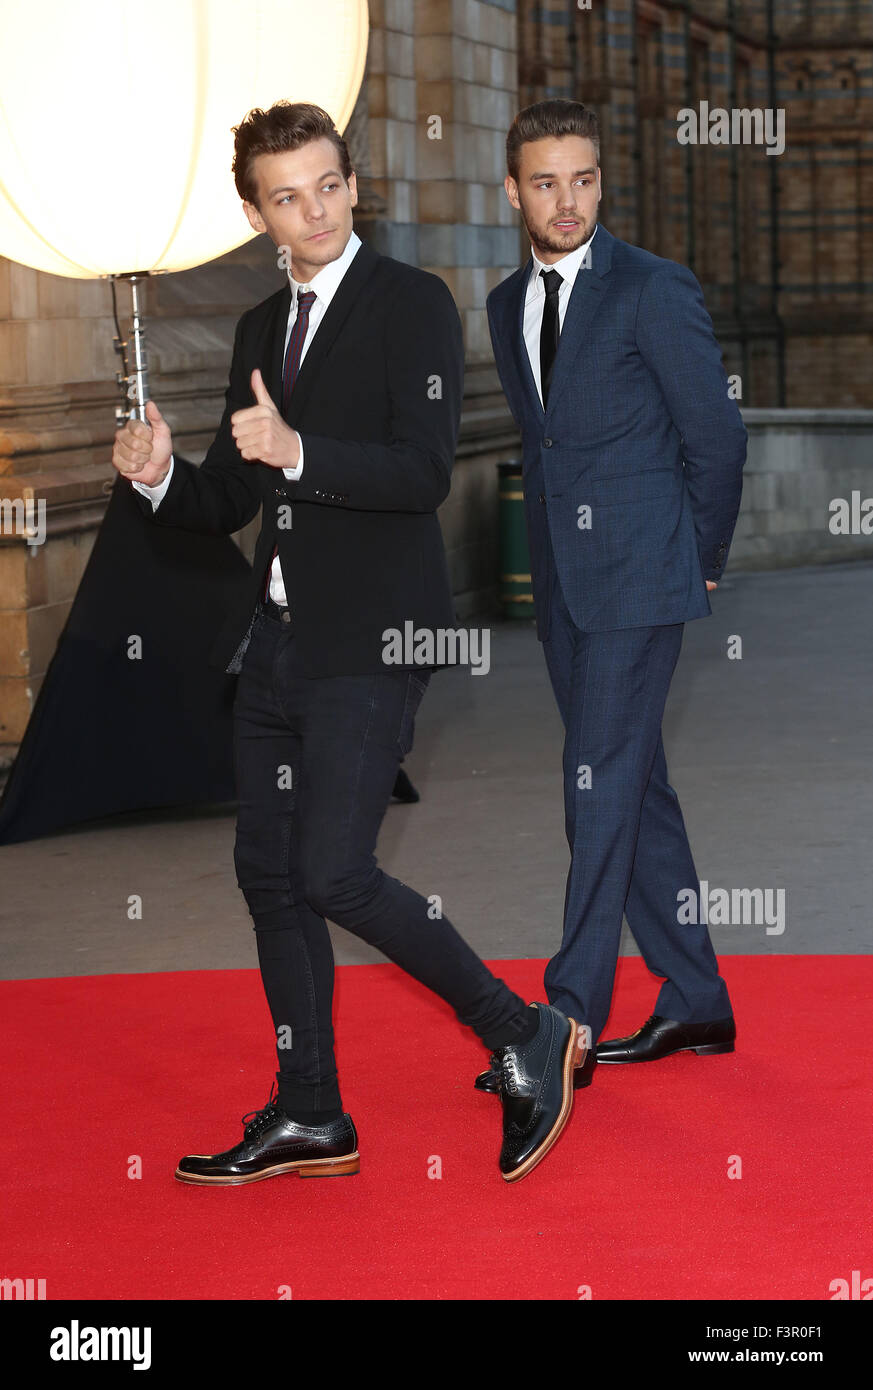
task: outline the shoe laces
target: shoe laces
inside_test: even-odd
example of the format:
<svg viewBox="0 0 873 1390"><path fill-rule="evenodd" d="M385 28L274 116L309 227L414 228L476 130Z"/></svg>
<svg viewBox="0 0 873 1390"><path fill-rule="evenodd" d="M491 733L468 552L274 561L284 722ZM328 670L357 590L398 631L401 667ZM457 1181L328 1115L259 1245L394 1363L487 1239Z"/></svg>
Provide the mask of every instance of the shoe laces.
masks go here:
<svg viewBox="0 0 873 1390"><path fill-rule="evenodd" d="M277 1103L277 1088L275 1080L267 1103L263 1108L248 1113L240 1118L244 1128L244 1139L249 1140L259 1137L263 1131L282 1117L283 1113Z"/></svg>
<svg viewBox="0 0 873 1390"><path fill-rule="evenodd" d="M492 1069L496 1071L501 1089L512 1095L516 1095L520 1082L520 1078L515 1050L510 1045L492 1053L490 1059Z"/></svg>

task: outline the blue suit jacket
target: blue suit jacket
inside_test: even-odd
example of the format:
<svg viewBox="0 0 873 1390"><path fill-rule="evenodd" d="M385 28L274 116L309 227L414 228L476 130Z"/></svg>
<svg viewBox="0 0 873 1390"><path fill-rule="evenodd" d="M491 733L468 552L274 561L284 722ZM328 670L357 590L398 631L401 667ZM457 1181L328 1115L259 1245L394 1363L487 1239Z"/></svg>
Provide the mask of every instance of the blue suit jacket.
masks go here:
<svg viewBox="0 0 873 1390"><path fill-rule="evenodd" d="M599 224L590 249L591 267L579 269L568 304L553 368L547 412L543 412L530 367L522 331L524 301L532 260L491 291L486 304L498 374L523 441L523 475L538 636L548 636L553 556L565 601L577 627L590 631L681 622L711 613L704 580L721 578L739 509L747 436L737 404L729 398L727 378L699 284L689 269L619 240Z"/></svg>

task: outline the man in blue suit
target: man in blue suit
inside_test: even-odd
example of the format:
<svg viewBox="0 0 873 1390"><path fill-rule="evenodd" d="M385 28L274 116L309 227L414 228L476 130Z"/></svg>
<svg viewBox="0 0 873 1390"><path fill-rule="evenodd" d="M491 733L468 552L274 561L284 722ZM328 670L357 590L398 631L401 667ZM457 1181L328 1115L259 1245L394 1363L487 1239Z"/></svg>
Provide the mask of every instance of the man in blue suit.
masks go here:
<svg viewBox="0 0 873 1390"><path fill-rule="evenodd" d="M486 303L499 378L523 440L523 481L537 627L566 734L563 760L566 830L571 852L561 947L546 967L545 982L549 1003L588 1025L596 1042L609 1013L624 914L650 971L664 979L652 1017L632 1036L598 1044L597 1062L644 1062L692 1048L698 1054L733 1051L735 1031L732 1009L705 923L686 924L679 914L689 889L699 896L699 885L676 793L669 785L660 724L686 621L711 613L708 595L722 575L740 503L747 435L728 383L699 284L689 269L616 239L596 220L602 191L597 117L580 102L548 99L520 112L507 135L507 197L521 215L533 248L530 261L493 290ZM476 1079L481 1090L497 1089L493 1070Z"/></svg>

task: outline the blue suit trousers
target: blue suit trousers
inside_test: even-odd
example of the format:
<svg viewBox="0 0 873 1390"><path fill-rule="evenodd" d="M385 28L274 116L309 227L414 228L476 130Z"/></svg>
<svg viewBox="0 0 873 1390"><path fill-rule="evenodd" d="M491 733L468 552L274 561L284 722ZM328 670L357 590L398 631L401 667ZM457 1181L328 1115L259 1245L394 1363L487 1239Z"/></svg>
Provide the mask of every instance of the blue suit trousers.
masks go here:
<svg viewBox="0 0 873 1390"><path fill-rule="evenodd" d="M649 970L663 979L654 1012L676 1021L708 1021L731 1016L732 1009L705 924L679 925L680 891L691 888L699 897L699 884L677 796L669 782L660 724L682 641L684 623L591 632L581 632L568 612L554 565L548 636L542 646L565 731L563 763L566 833L572 857L566 887L562 943L544 972L548 1002L589 1026L596 1043L608 1019L619 950L623 914Z"/></svg>

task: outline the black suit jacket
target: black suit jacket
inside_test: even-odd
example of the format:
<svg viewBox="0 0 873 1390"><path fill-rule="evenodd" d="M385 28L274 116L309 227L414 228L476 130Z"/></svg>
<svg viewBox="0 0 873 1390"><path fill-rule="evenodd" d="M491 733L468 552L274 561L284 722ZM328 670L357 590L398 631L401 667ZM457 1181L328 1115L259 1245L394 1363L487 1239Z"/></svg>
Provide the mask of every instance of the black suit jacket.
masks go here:
<svg viewBox="0 0 873 1390"><path fill-rule="evenodd" d="M275 544L278 548L303 673L312 676L370 673L382 669L383 631L412 621L416 628L452 627L456 621L437 509L448 493L459 427L463 385L463 339L459 315L450 291L440 277L381 255L363 241L317 328L298 373L285 418L300 433L305 450L302 478L292 483L280 469L242 459L230 430L232 413L255 403L249 379L256 365L280 411L284 342L291 299L290 284L243 314L237 324L225 408L217 434L199 468L177 454L169 490L154 513L150 500L133 490L143 511L157 523L213 534L233 534L264 508L251 576L232 604L210 652L209 664L230 672L239 671Z"/></svg>

